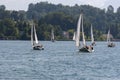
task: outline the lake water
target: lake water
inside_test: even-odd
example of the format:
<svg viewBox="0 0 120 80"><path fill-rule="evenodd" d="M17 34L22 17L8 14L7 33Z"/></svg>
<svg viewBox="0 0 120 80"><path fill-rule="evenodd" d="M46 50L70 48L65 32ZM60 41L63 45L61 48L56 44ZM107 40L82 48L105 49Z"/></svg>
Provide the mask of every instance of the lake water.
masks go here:
<svg viewBox="0 0 120 80"><path fill-rule="evenodd" d="M75 43L72 41L57 41L54 43L53 43L49 41L44 41L40 42L44 45L45 50L42 51L32 50L31 43L30 41L0 41L0 80L120 80L120 43L115 41L116 47L112 48L108 48L106 42L97 42L97 44L94 48L95 51L92 53L78 53L78 51L76 47L75 48Z"/></svg>

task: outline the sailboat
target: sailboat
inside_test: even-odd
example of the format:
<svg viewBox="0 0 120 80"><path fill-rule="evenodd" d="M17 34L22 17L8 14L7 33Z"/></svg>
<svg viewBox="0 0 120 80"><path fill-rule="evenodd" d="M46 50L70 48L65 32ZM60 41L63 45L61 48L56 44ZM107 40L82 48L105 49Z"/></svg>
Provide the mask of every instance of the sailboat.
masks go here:
<svg viewBox="0 0 120 80"><path fill-rule="evenodd" d="M54 34L54 30L52 28L51 33L51 41L54 42L55 42Z"/></svg>
<svg viewBox="0 0 120 80"><path fill-rule="evenodd" d="M96 45L94 39L93 32L92 23L91 26L91 44L92 46Z"/></svg>
<svg viewBox="0 0 120 80"><path fill-rule="evenodd" d="M73 41L77 40L76 39L76 32L74 32L73 37Z"/></svg>
<svg viewBox="0 0 120 80"><path fill-rule="evenodd" d="M44 49L43 45L38 42L37 33L36 34L35 24L32 24L31 31L31 43L34 51L35 50L44 50Z"/></svg>
<svg viewBox="0 0 120 80"><path fill-rule="evenodd" d="M115 45L112 41L111 43L110 36L110 29L108 30L107 39L107 44L108 42L107 46L110 47L114 47Z"/></svg>
<svg viewBox="0 0 120 80"><path fill-rule="evenodd" d="M86 41L85 41L84 28L83 28L83 14L80 14L80 16L77 24L76 45L79 48L79 52L93 52L94 50L93 50L93 47L91 45L89 46L86 45ZM80 28L82 28L82 38L83 40L82 40L82 44L80 44ZM82 45L83 44L83 45Z"/></svg>

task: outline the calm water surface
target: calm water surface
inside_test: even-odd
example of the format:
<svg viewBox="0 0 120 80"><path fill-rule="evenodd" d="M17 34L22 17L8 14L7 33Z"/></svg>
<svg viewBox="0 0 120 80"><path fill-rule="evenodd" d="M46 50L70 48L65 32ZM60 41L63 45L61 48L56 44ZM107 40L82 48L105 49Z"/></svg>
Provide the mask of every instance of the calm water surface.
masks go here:
<svg viewBox="0 0 120 80"><path fill-rule="evenodd" d="M0 80L120 80L120 43L118 42L114 43L116 44L116 47L112 48L109 48L106 46L106 42L97 42L97 44L94 48L95 52L91 53L79 53L76 51L78 51L76 47L75 48L75 43L72 41L57 41L54 43L53 43L49 41L44 41L40 42L44 45L45 49L46 50L41 51L33 50L32 49L30 41L0 41Z"/></svg>

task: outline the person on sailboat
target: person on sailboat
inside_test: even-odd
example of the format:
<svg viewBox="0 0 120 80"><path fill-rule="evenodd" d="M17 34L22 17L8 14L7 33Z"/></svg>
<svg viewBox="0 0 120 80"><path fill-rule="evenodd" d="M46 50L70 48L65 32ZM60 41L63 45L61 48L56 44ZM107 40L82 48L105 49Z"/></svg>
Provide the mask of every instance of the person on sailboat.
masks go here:
<svg viewBox="0 0 120 80"><path fill-rule="evenodd" d="M93 46L90 45L90 49L93 50Z"/></svg>
<svg viewBox="0 0 120 80"><path fill-rule="evenodd" d="M40 45L40 47L43 47L43 45Z"/></svg>
<svg viewBox="0 0 120 80"><path fill-rule="evenodd" d="M93 46L89 45L91 46L84 46L88 49L93 50Z"/></svg>
<svg viewBox="0 0 120 80"><path fill-rule="evenodd" d="M112 45L113 47L114 43L112 41L110 45Z"/></svg>
<svg viewBox="0 0 120 80"><path fill-rule="evenodd" d="M41 48L43 51L43 48L44 50L43 45L37 45L33 47L34 49Z"/></svg>
<svg viewBox="0 0 120 80"><path fill-rule="evenodd" d="M89 49L89 46L85 46L85 48Z"/></svg>

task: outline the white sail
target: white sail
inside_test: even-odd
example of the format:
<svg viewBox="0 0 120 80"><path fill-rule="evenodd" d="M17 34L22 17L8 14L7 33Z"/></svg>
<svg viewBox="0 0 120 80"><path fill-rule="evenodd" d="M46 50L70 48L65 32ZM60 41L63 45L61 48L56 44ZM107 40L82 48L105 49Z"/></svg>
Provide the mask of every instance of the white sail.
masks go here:
<svg viewBox="0 0 120 80"><path fill-rule="evenodd" d="M86 44L84 32L83 19L83 15L81 13L78 21L77 28L76 41L76 46L79 47L79 51L84 52L90 52L94 51L92 46L87 46ZM79 42L80 38L80 28L82 28L82 35L83 41L82 39L83 44L80 49L80 40Z"/></svg>
<svg viewBox="0 0 120 80"><path fill-rule="evenodd" d="M35 43L38 44L38 40L36 32L35 25L33 25L34 29L34 33L35 39Z"/></svg>
<svg viewBox="0 0 120 80"><path fill-rule="evenodd" d="M83 46L87 45L86 44L85 39L84 32L82 32L83 40Z"/></svg>
<svg viewBox="0 0 120 80"><path fill-rule="evenodd" d="M80 40L79 42L80 38L80 27L82 14L80 14L80 16L78 20L77 27L76 40L76 46L79 47L80 45Z"/></svg>
<svg viewBox="0 0 120 80"><path fill-rule="evenodd" d="M33 24L31 27L31 43L33 47Z"/></svg>
<svg viewBox="0 0 120 80"><path fill-rule="evenodd" d="M84 32L83 23L83 15L82 17L82 26L81 24L82 28L82 32L83 42L83 46L85 46L86 45Z"/></svg>
<svg viewBox="0 0 120 80"><path fill-rule="evenodd" d="M93 31L92 24L91 25L91 42L94 43Z"/></svg>
<svg viewBox="0 0 120 80"><path fill-rule="evenodd" d="M52 28L51 33L51 40L54 40L54 32Z"/></svg>
<svg viewBox="0 0 120 80"><path fill-rule="evenodd" d="M76 39L76 32L74 32L73 37L74 42Z"/></svg>
<svg viewBox="0 0 120 80"><path fill-rule="evenodd" d="M31 24L32 22L31 31L31 43L34 51L35 50L44 50L44 49L43 45L39 44L36 31L35 26L35 25L32 21Z"/></svg>
<svg viewBox="0 0 120 80"><path fill-rule="evenodd" d="M107 41L109 44L110 40L110 28L108 31L107 37Z"/></svg>

